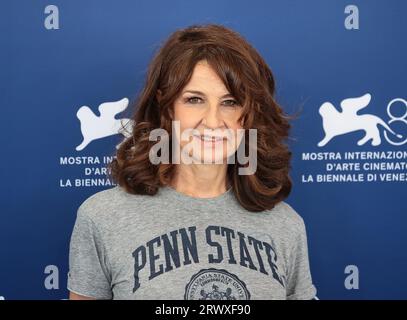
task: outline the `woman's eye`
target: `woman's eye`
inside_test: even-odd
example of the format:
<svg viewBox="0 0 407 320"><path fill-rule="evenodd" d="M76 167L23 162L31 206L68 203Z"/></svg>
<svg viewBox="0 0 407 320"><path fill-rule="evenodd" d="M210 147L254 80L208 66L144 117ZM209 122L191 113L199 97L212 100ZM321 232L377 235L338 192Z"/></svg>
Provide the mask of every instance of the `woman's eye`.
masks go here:
<svg viewBox="0 0 407 320"><path fill-rule="evenodd" d="M187 98L186 101L186 102L191 103L193 104L198 103L201 101L202 101L202 99L198 97L189 97L191 98Z"/></svg>
<svg viewBox="0 0 407 320"><path fill-rule="evenodd" d="M236 100L230 100L232 99L223 101L223 104L227 106L236 106L238 104Z"/></svg>

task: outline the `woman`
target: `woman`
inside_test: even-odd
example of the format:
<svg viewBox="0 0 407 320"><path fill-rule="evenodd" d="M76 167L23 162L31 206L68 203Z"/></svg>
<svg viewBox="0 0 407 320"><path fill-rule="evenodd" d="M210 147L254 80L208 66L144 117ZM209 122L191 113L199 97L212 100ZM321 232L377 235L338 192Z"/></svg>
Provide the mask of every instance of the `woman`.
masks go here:
<svg viewBox="0 0 407 320"><path fill-rule="evenodd" d="M291 153L284 143L290 128L289 119L274 99L275 84L271 71L259 53L239 34L221 25L196 25L174 32L157 53L150 64L144 89L138 99L131 136L121 144L114 161L110 165L111 178L118 184L110 189L99 192L86 199L79 208L70 246L70 268L68 276L68 288L72 299L313 299L317 290L312 283L309 267L306 233L303 220L290 205L283 201L289 195L291 188L289 173ZM166 133L158 138L157 131ZM189 130L190 136L182 136Z"/></svg>

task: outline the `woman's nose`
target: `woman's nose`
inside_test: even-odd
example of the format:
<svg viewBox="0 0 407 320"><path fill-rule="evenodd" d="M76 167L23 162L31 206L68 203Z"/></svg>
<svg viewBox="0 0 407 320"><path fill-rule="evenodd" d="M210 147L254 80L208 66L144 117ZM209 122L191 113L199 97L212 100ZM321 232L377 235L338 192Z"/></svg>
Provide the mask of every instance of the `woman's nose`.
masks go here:
<svg viewBox="0 0 407 320"><path fill-rule="evenodd" d="M223 125L223 120L217 106L213 104L209 106L208 107L203 117L202 122L204 124L208 127L213 129L218 128Z"/></svg>

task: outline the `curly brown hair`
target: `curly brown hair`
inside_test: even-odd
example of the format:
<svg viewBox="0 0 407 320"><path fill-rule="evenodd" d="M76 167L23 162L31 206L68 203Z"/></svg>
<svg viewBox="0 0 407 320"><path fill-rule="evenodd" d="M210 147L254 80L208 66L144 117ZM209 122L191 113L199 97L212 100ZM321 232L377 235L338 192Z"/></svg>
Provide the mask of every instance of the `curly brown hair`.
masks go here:
<svg viewBox="0 0 407 320"><path fill-rule="evenodd" d="M171 163L154 165L149 161L149 150L156 142L148 140L152 129L163 128L171 135L172 111L174 102L190 79L197 61L206 60L223 82L228 90L243 107L241 119L244 129L257 129L257 171L251 175L238 175L239 162L228 164L227 177L237 201L246 209L255 212L271 209L279 202L288 197L292 187L292 181L289 175L291 156L291 152L284 141L289 135L291 117L286 114L275 100L275 81L271 71L267 64L257 51L238 33L224 26L215 24L193 25L173 32L154 56L148 68L145 84L134 105L135 112L132 118L133 122L131 135L122 142L112 162L108 164L108 175L128 192L134 194L155 195L160 187L170 184L174 176L176 165ZM159 89L160 93L159 101L157 94Z"/></svg>

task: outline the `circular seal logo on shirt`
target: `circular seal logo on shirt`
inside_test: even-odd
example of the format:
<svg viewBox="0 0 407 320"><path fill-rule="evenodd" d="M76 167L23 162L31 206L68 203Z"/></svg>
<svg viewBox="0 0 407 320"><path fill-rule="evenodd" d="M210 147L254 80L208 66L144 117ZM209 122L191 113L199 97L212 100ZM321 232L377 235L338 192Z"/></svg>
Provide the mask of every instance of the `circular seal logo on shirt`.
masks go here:
<svg viewBox="0 0 407 320"><path fill-rule="evenodd" d="M184 298L186 300L250 300L250 294L244 282L240 280L237 276L225 270L211 268L209 269L202 269L196 274L192 276L189 282L186 286Z"/></svg>

